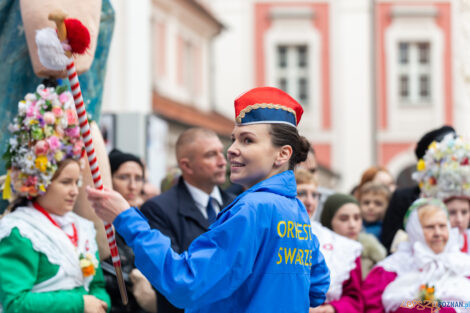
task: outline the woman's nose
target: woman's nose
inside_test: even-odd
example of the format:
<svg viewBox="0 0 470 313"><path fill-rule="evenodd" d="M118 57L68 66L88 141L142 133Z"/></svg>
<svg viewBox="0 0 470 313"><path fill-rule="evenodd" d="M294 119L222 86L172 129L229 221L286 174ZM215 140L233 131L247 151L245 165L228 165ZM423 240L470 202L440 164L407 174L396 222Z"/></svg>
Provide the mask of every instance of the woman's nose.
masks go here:
<svg viewBox="0 0 470 313"><path fill-rule="evenodd" d="M238 152L238 151L237 147L236 142L233 142L230 146L227 151L227 157L234 156L236 156Z"/></svg>

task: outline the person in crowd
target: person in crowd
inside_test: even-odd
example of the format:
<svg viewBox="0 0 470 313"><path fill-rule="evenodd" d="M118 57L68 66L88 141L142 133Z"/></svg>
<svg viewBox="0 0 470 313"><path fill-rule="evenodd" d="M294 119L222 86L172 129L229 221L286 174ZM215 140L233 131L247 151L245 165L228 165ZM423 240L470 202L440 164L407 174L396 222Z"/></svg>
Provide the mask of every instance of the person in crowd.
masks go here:
<svg viewBox="0 0 470 313"><path fill-rule="evenodd" d="M195 239L184 253L178 254L171 248L171 240L157 230L151 230L146 220L115 191L87 189L89 198L98 214L105 220L113 223L117 230L134 250L137 266L159 291L163 293L173 304L190 312L304 312L323 303L329 286L329 272L319 248L318 240L311 234L309 216L297 196L293 168L307 157L309 142L299 135L297 129L303 110L299 103L282 90L271 87L258 87L245 93L235 100L236 124L232 133L232 144L227 151L231 169L230 179L248 189L220 212L209 230Z"/></svg>
<svg viewBox="0 0 470 313"><path fill-rule="evenodd" d="M295 174L298 197L305 206L311 220L312 233L316 235L320 244L320 250L324 256L327 265L330 271L331 282L326 297L326 302L318 307L310 309L309 313L359 313L363 312L363 300L361 290L362 275L360 262L361 246L358 242L339 235L312 219L314 213L317 205L319 195L316 191L317 183L312 173L302 169L296 169Z"/></svg>
<svg viewBox="0 0 470 313"><path fill-rule="evenodd" d="M303 162L299 163L297 167L299 169L303 169L311 173L314 177L317 182L319 181L318 179L319 171L319 167L316 156L314 147L311 145L308 152L307 159ZM331 189L317 185L316 189L319 194L318 202L316 205L315 213L312 219L319 220L320 215L323 208L323 204L330 195L335 192Z"/></svg>
<svg viewBox="0 0 470 313"><path fill-rule="evenodd" d="M297 197L301 200L304 205L306 209L310 219L312 220L314 215L317 208L320 195L317 191L318 184L316 178L312 173L305 169L297 167L294 172L297 185Z"/></svg>
<svg viewBox="0 0 470 313"><path fill-rule="evenodd" d="M95 239L96 234L93 223L71 212L78 196L81 179L81 168L87 160L81 159L83 145L80 139L78 121L73 107L73 95L63 87L47 88L40 84L35 93L29 93L18 105L18 113L9 128L12 134L7 151L4 156L7 161L8 174L3 191L3 197L11 199L16 198L8 209L9 213L0 219L0 262L2 266L0 273L0 310L6 313L15 312L86 312L104 313L110 309L110 299L106 291L102 272L99 262L98 248Z"/></svg>
<svg viewBox="0 0 470 313"><path fill-rule="evenodd" d="M440 200L429 198L420 198L411 205L404 219L405 228L408 234L408 241L401 244L397 252L378 263L363 283L363 290L367 312L373 313L386 312L436 312L437 301L451 301L467 303L470 284L470 256L459 251L457 236L457 232L451 231L446 207ZM439 312L461 312L462 308L443 307Z"/></svg>
<svg viewBox="0 0 470 313"><path fill-rule="evenodd" d="M437 198L441 200L446 204L449 214L450 225L459 229L459 239L461 251L467 253L469 252L468 241L470 213L470 179L469 175L470 171L470 142L459 136L455 136L451 134L444 137L442 141L438 142L434 141L418 164L417 171L413 174L413 178L418 182L422 197Z"/></svg>
<svg viewBox="0 0 470 313"><path fill-rule="evenodd" d="M224 154L224 147L217 135L213 131L202 128L190 128L181 134L176 143L176 157L181 174L176 185L162 194L147 201L142 207L142 213L147 217L150 227L159 231L170 238L172 248L176 253L181 253L187 250L193 240L208 230L209 226L214 222L217 214L235 198L218 187L225 182L226 160ZM184 311L175 307L162 295L158 295L158 309L159 313L182 312Z"/></svg>
<svg viewBox="0 0 470 313"><path fill-rule="evenodd" d="M131 312L135 313L156 312L157 300L155 291L147 280L134 265L134 255L132 249L126 245L125 241L119 234L115 234L116 243L120 254L122 270L125 277L128 277L126 285L129 302L126 306L122 302L119 287L116 283L116 275L111 257L102 262L106 284L106 289L112 300L111 313L118 313ZM112 183L113 189L119 193L132 205L139 208L141 204L140 196L143 188L144 180L144 166L140 159L136 156L128 153L124 153L114 148L109 155L109 159L112 177Z"/></svg>
<svg viewBox="0 0 470 313"><path fill-rule="evenodd" d="M384 167L380 166L372 166L365 170L362 175L361 180L359 184L359 189L365 184L369 182L373 182L379 184L383 184L389 188L390 192L394 192L396 188L396 184L394 179L390 172Z"/></svg>
<svg viewBox="0 0 470 313"><path fill-rule="evenodd" d="M418 185L410 187L402 188L395 190L391 197L384 219L382 230L381 241L389 252L395 235L399 229L403 229L403 225L402 221L407 210L413 201L417 199L420 195L420 189ZM428 149L429 145L434 141L438 142L442 140L447 134L451 134L455 135L455 130L449 126L444 126L430 131L423 136L418 142L415 149L415 154L418 160L421 160Z"/></svg>
<svg viewBox="0 0 470 313"><path fill-rule="evenodd" d="M297 168L301 168L306 170L312 174L317 181L318 179L318 164L313 146L310 146L306 161L300 162Z"/></svg>
<svg viewBox="0 0 470 313"><path fill-rule="evenodd" d="M449 217L450 224L452 228L457 228L459 231L459 246L461 251L465 253L470 254L469 244L470 236L469 223L470 225L470 201L469 197L457 196L446 199L445 203L448 209Z"/></svg>
<svg viewBox="0 0 470 313"><path fill-rule="evenodd" d="M386 250L373 235L361 232L363 222L358 201L351 195L336 193L329 197L326 201L320 220L322 225L340 235L359 242L362 246L361 259L360 261L362 276L364 279L376 263L382 260L386 257Z"/></svg>
<svg viewBox="0 0 470 313"><path fill-rule="evenodd" d="M140 196L142 192L145 179L144 170L144 166L142 162L138 157L128 153L124 153L117 149L113 149L110 153L109 156L112 178L113 189L120 193L129 203L131 205L135 207L139 207L143 204Z"/></svg>
<svg viewBox="0 0 470 313"><path fill-rule="evenodd" d="M360 204L361 214L363 221L363 230L367 233L374 235L379 241L381 236L383 218L384 218L386 208L391 194L388 186L383 184L377 183L370 181L361 186L358 197L358 200Z"/></svg>

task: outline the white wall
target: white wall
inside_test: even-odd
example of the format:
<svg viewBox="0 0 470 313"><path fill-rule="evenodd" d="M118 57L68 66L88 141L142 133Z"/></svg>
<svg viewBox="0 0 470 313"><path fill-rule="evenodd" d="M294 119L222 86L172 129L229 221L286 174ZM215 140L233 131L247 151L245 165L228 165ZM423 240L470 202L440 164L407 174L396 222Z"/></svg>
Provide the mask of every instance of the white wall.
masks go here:
<svg viewBox="0 0 470 313"><path fill-rule="evenodd" d="M454 1L453 12L454 17L452 26L453 31L453 60L454 100L455 108L454 113L455 125L459 134L461 134L467 138L470 138L470 123L468 122L470 117L470 2L466 0Z"/></svg>
<svg viewBox="0 0 470 313"><path fill-rule="evenodd" d="M363 170L372 165L372 128L371 124L373 120L371 106L371 32L370 1L364 0L336 0L331 2L332 9L331 20L332 62L333 69L332 82L332 95L333 107L332 112L334 137L333 142L333 169L341 174L341 183L338 189L347 193L359 180Z"/></svg>
<svg viewBox="0 0 470 313"><path fill-rule="evenodd" d="M150 112L151 106L151 64L150 53L151 49L150 40L151 22L150 18L151 6L151 0L128 1L122 0L113 0L112 3L116 13L115 18L115 26L107 67L107 73L104 88L103 103L102 108L103 112L135 112L146 113Z"/></svg>
<svg viewBox="0 0 470 313"><path fill-rule="evenodd" d="M151 0L141 0L132 2L123 0L113 0L112 2L115 12L115 26L108 60L106 77L103 96L102 113L116 113L116 124L115 134L116 138L115 147L144 158L146 150L146 122L145 115L151 111L152 92L151 85L151 64L150 53L151 49L150 40L150 14Z"/></svg>
<svg viewBox="0 0 470 313"><path fill-rule="evenodd" d="M238 0L234 1L218 0L212 0L207 3L218 19L223 23L226 28L214 39L212 50L213 64L213 88L214 102L215 106L219 112L231 118L234 116L233 101L237 97L242 93L254 87L254 77L255 73L254 64L254 60L253 5L252 0Z"/></svg>

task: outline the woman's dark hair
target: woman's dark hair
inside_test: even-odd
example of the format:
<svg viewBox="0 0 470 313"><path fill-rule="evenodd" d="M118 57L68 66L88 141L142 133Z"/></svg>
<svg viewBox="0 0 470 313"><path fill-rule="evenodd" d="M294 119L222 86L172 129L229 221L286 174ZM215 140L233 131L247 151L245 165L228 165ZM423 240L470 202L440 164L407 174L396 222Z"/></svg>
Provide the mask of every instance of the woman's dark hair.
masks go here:
<svg viewBox="0 0 470 313"><path fill-rule="evenodd" d="M289 161L289 170L293 170L297 164L306 160L309 150L311 146L308 140L304 136L300 136L296 128L288 125L282 124L270 124L271 126L270 132L272 144L277 147L281 147L285 145L290 145L293 151L291 157Z"/></svg>

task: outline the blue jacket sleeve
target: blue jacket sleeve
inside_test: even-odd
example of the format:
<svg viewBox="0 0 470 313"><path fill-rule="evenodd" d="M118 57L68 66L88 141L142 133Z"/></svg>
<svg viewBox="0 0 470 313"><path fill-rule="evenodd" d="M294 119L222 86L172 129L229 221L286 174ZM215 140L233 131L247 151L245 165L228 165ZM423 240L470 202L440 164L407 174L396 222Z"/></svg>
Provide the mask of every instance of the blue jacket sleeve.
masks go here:
<svg viewBox="0 0 470 313"><path fill-rule="evenodd" d="M315 307L320 305L324 303L326 299L326 294L329 288L330 282L330 273L325 261L324 257L320 250L319 242L316 236L312 236L312 240L314 241L312 252L313 251L311 271L309 297L310 295L310 307Z"/></svg>
<svg viewBox="0 0 470 313"><path fill-rule="evenodd" d="M114 221L115 227L135 253L135 262L138 269L147 277L154 287L158 290L174 305L182 308L198 306L202 306L230 296L245 280L251 274L259 246L259 238L263 236L247 229L256 229L256 215L254 210L246 207L241 209L223 223L203 234L194 240L188 250L180 254L175 253L171 248L171 243L169 238L163 235L157 230L151 230L147 222L137 209L132 208L120 214Z"/></svg>

